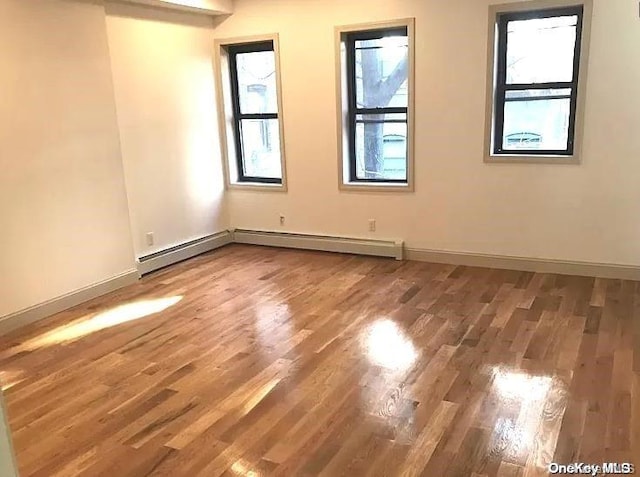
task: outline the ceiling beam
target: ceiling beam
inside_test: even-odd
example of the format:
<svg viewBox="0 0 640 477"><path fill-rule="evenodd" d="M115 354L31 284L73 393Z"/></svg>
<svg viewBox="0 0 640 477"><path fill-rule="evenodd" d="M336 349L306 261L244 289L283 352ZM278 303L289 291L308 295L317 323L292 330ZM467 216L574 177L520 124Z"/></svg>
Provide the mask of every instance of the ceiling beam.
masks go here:
<svg viewBox="0 0 640 477"><path fill-rule="evenodd" d="M126 3L148 5L168 9L184 11L209 15L213 16L222 15L227 15L233 13L233 0L116 0Z"/></svg>

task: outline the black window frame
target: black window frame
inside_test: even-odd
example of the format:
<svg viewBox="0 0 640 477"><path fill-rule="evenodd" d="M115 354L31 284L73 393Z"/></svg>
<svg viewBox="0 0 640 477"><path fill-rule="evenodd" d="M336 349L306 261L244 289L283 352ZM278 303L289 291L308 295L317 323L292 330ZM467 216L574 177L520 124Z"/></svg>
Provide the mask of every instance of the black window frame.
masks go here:
<svg viewBox="0 0 640 477"><path fill-rule="evenodd" d="M284 179L278 178L255 176L249 176L245 174L244 163L244 156L242 142L242 120L259 119L263 120L270 119L279 119L279 111L275 113L242 113L240 102L237 60L237 55L242 54L267 51L275 52L274 40L263 41L231 45L226 47L228 57L231 88L231 92L233 119L233 126L237 171L237 182L242 183L252 183L275 184L282 185ZM275 94L279 94L278 90Z"/></svg>
<svg viewBox="0 0 640 477"><path fill-rule="evenodd" d="M496 19L497 31L496 83L495 88L492 151L492 155L515 156L573 156L575 151L576 122L582 45L584 13L584 4L564 7L515 12L508 12L498 13ZM574 48L573 69L572 82L521 83L507 84L507 46L508 37L507 28L509 22L577 15L576 38ZM562 150L542 149L505 149L503 144L505 103L512 101L532 101L549 99L570 99L570 107L568 131L567 148ZM570 94L562 95L519 98L506 98L507 92L512 91L562 89L570 89Z"/></svg>
<svg viewBox="0 0 640 477"><path fill-rule="evenodd" d="M348 157L349 183L382 183L406 185L409 183L409 122L409 104L405 107L361 108L357 107L356 48L356 42L395 36L404 36L409 37L409 26L394 27L348 32L343 35L346 51L347 101L348 108L347 117ZM391 120L380 122L401 122L407 124L407 132L406 143L407 147L406 160L406 179L370 178L357 178L356 138L357 116L362 115L370 115L372 114L384 115L389 114L405 114L405 121ZM408 82L412 79L408 75Z"/></svg>

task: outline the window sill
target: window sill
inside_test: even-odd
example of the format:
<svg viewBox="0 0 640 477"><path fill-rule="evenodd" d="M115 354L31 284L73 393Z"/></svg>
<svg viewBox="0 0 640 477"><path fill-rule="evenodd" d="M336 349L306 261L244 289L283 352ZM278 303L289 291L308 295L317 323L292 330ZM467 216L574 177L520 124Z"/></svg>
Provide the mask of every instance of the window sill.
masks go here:
<svg viewBox="0 0 640 477"><path fill-rule="evenodd" d="M498 155L485 155L484 160L485 163L512 163L535 164L554 164L575 165L580 164L579 156L575 155L571 156L555 155L519 155L502 154Z"/></svg>
<svg viewBox="0 0 640 477"><path fill-rule="evenodd" d="M340 182L340 190L345 191L377 192L414 192L413 185L408 183L404 184L389 182L372 183L368 182Z"/></svg>
<svg viewBox="0 0 640 477"><path fill-rule="evenodd" d="M287 190L286 184L260 183L262 182L232 182L227 185L228 190L246 190L265 191L282 192L286 192Z"/></svg>

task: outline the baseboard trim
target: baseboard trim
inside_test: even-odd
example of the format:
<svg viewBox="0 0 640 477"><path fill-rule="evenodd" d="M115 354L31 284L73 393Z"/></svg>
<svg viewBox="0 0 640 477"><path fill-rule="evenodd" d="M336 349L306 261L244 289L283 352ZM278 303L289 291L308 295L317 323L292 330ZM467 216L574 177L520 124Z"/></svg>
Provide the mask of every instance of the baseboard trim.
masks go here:
<svg viewBox="0 0 640 477"><path fill-rule="evenodd" d="M99 282L28 308L5 316L0 318L0 335L5 334L18 328L35 322L83 303L98 297L135 283L139 280L139 275L137 269L132 269L106 280Z"/></svg>
<svg viewBox="0 0 640 477"><path fill-rule="evenodd" d="M630 280L640 280L640 267L624 265L542 259L469 253L461 252L441 251L424 249L408 248L405 252L405 258L409 260L456 265L535 272L617 279Z"/></svg>
<svg viewBox="0 0 640 477"><path fill-rule="evenodd" d="M233 242L233 237L231 231L224 231L219 233L189 242L152 254L138 258L137 269L141 276L157 270L224 246Z"/></svg>
<svg viewBox="0 0 640 477"><path fill-rule="evenodd" d="M251 230L229 230L141 258L136 269L129 270L111 278L14 313L0 317L0 335L4 334L137 282L142 275L233 243L289 248L386 257L426 262L523 271L640 281L640 266L556 260L409 248L405 248L401 240L376 240Z"/></svg>
<svg viewBox="0 0 640 477"><path fill-rule="evenodd" d="M396 240L375 240L352 238L277 232L235 229L233 233L233 243L312 250L341 253L387 257L395 258L397 260L402 260L404 255L403 250L403 242Z"/></svg>

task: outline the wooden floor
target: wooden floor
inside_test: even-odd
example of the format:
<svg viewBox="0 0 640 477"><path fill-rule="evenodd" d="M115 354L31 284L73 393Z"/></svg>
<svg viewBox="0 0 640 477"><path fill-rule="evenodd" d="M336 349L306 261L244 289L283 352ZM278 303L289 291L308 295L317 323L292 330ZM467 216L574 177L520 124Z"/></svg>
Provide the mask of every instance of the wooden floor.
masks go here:
<svg viewBox="0 0 640 477"><path fill-rule="evenodd" d="M21 476L239 476L391 476L546 475L549 462L635 462L640 467L640 282L622 281L483 269L234 245L145 277L140 283L0 339L0 364Z"/></svg>

